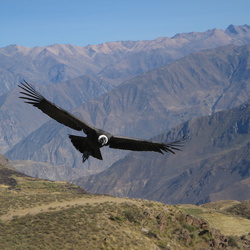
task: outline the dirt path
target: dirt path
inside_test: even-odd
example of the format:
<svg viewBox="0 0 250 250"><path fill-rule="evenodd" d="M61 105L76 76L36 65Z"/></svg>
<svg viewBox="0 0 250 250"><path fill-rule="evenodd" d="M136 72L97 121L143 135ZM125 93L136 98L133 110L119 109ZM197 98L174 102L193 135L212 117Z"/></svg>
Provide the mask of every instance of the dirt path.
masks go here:
<svg viewBox="0 0 250 250"><path fill-rule="evenodd" d="M6 214L1 216L0 219L2 221L9 221L15 216L24 216L28 214L33 215L43 212L50 212L57 211L61 209L75 205L82 205L100 203L108 202L121 203L125 202L132 203L139 203L130 199L105 196L99 196L95 198L88 198L84 197L67 201L61 201L51 202L51 203L30 208L21 209L10 211Z"/></svg>

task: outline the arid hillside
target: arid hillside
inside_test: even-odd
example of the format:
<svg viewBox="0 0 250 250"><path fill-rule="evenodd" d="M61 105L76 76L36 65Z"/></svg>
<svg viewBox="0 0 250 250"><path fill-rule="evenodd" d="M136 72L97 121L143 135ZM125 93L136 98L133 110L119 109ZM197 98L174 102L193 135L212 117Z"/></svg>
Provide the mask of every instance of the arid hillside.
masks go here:
<svg viewBox="0 0 250 250"><path fill-rule="evenodd" d="M63 182L54 182L33 178L17 172L11 169L6 158L1 157L0 177L0 241L1 249L45 249L102 249L226 249L230 246L230 249L247 249L250 245L248 232L250 232L249 219L249 202L237 202L227 201L199 206L187 205L173 206L147 200L123 199L110 196L92 195L77 187ZM236 212L241 205L246 209L240 214ZM215 223L218 219L222 223Z"/></svg>

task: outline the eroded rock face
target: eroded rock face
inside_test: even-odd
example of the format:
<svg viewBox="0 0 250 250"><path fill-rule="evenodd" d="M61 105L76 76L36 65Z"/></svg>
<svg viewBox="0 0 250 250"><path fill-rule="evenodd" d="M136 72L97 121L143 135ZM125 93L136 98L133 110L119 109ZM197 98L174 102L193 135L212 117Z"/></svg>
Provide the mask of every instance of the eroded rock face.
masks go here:
<svg viewBox="0 0 250 250"><path fill-rule="evenodd" d="M192 225L202 229L208 229L209 227L209 226L208 222L203 219L195 217L195 216L188 214L186 216L186 222L190 225Z"/></svg>
<svg viewBox="0 0 250 250"><path fill-rule="evenodd" d="M210 246L214 248L215 249L227 249L228 245L228 241L227 237L226 237L220 233L220 231L215 229L211 229L210 231L209 229L209 233L213 236L212 237L215 239L211 240Z"/></svg>

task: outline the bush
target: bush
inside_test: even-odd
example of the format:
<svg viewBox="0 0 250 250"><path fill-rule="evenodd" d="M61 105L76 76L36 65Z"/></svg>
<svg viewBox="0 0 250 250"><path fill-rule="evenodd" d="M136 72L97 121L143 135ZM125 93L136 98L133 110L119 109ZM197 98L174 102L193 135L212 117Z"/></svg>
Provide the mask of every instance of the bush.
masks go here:
<svg viewBox="0 0 250 250"><path fill-rule="evenodd" d="M229 246L239 248L237 241L237 238L234 236L229 236L228 239L228 244Z"/></svg>

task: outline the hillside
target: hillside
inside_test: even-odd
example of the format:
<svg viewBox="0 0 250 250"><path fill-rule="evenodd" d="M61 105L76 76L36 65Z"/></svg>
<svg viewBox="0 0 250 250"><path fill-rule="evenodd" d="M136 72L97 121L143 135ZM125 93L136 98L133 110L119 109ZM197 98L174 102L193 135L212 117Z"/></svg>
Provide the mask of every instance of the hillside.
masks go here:
<svg viewBox="0 0 250 250"><path fill-rule="evenodd" d="M240 230L236 230L237 226L249 233L249 219L244 218L245 214L238 217L231 212L219 210L215 203L207 207L171 206L145 200L120 199L115 197L89 194L76 186L61 182L53 182L29 177L4 166L9 163L7 159L1 156L0 178L0 241L1 249L14 249L18 248L29 249L55 249L102 249L145 249L226 249L229 245L230 249L247 249L249 245L249 238L247 234L242 235ZM227 224L224 220L221 225L213 228L207 220L202 217L207 213L216 216L221 215L235 218L234 224ZM217 229L226 225L228 229L233 226L234 230L229 235L223 234ZM229 209L233 204L229 203ZM249 203L246 203L249 208Z"/></svg>
<svg viewBox="0 0 250 250"><path fill-rule="evenodd" d="M250 199L250 174L249 170L250 160L249 150L250 140L250 106L249 102L241 106L227 111L221 111L209 116L194 118L169 131L154 138L155 141L163 141L167 142L176 140L180 138L185 134L188 138L183 145L183 151L175 153L176 155L168 154L162 155L154 153L146 153L133 152L115 163L107 170L95 175L87 176L77 179L74 183L83 187L92 193L104 193L121 197L140 198L149 199L172 204L185 203L200 204L223 199L242 200Z"/></svg>

